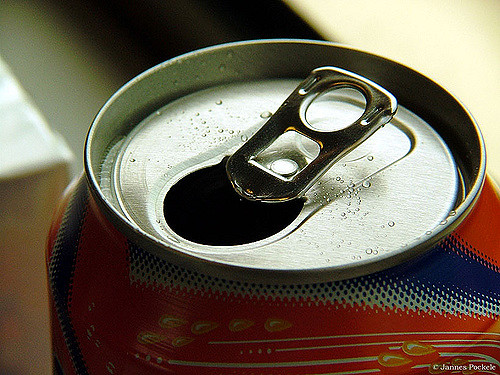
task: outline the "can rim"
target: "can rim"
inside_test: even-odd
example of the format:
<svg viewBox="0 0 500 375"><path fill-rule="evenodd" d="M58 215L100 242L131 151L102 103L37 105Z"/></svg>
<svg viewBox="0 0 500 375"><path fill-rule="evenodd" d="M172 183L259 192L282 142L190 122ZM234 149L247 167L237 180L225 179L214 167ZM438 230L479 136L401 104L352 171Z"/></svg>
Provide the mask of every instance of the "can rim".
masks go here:
<svg viewBox="0 0 500 375"><path fill-rule="evenodd" d="M411 249L402 249L380 257L374 262L368 259L357 263L347 270L339 270L334 267L324 267L313 270L273 270L271 278L279 283L302 282L318 282L350 278L382 270L424 254L451 232L465 219L474 206L484 183L486 172L486 160L484 140L478 125L470 112L457 97L431 79L403 64L366 51L342 44L322 41L295 39L266 39L226 43L186 53L152 67L129 81L110 97L96 115L86 137L84 157L84 168L91 194L98 206L104 213L130 241L140 243L143 248L181 266L204 273L212 273L223 278L230 278L237 274L239 279L258 280L256 279L270 280L270 269L244 267L224 262L208 261L182 251L173 244L168 244L169 252L161 251L168 247L165 243L149 234L130 221L120 212L113 205L105 196L99 186L98 173L92 162L92 146L96 131L104 114L109 111L115 101L132 86L158 71L183 60L201 54L218 50L229 50L236 47L264 44L314 44L319 46L332 47L359 52L401 67L436 86L447 93L460 107L469 118L476 134L479 147L479 164L473 180L465 197L455 210L456 215L450 218L447 225L436 230L432 235L412 245ZM381 267L385 263L389 264Z"/></svg>

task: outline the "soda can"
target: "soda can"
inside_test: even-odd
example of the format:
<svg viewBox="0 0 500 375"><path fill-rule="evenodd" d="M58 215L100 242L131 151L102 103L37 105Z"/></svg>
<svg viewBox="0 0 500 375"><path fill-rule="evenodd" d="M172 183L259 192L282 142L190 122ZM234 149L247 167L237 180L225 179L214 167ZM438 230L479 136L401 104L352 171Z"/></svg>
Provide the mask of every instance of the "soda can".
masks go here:
<svg viewBox="0 0 500 375"><path fill-rule="evenodd" d="M499 373L500 363L500 202L498 189L485 173L484 147L480 132L469 112L447 91L423 75L393 61L341 45L324 42L292 40L266 40L221 45L186 54L155 67L129 82L104 105L91 126L85 149L85 173L68 188L52 223L47 254L55 374L404 374Z"/></svg>

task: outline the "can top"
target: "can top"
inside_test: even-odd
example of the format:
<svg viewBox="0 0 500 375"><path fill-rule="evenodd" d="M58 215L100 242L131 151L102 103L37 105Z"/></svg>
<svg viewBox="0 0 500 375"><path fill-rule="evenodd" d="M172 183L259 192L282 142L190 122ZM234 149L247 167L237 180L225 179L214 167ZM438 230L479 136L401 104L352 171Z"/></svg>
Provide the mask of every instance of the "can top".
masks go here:
<svg viewBox="0 0 500 375"><path fill-rule="evenodd" d="M284 282L332 280L353 277L393 266L423 252L453 230L473 206L484 176L484 149L478 129L467 111L447 92L423 76L392 61L331 43L295 41L286 40L237 43L206 49L182 56L154 68L133 80L112 97L97 116L89 135L86 148L86 167L92 190L104 211L134 241L159 256L189 267L218 275L237 275L248 279L279 280ZM275 213L271 203L252 217L223 209L219 200L210 200L213 205L199 206L197 193L216 189L217 181L227 178L218 166L251 138L312 69L324 65L334 65L366 77L393 93L401 104L395 116L390 122L330 168L305 194L305 200L298 206L292 203L285 213ZM365 108L367 100L355 90L339 89L320 94L307 108L306 119L318 131L331 131L333 117L337 126L358 118ZM315 145L300 133L289 132L260 155L258 162L282 176L297 170L291 157L274 158L290 145L306 159L318 154ZM188 218L178 223L168 217L176 212ZM214 239L213 232L223 233Z"/></svg>

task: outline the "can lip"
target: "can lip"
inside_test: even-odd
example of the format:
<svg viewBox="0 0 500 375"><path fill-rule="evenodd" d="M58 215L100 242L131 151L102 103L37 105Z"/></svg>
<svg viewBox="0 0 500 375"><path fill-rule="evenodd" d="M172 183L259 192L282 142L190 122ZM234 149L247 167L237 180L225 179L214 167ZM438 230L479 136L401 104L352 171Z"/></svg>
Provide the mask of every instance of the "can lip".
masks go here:
<svg viewBox="0 0 500 375"><path fill-rule="evenodd" d="M259 279L276 281L283 283L300 281L305 282L316 282L349 278L381 270L423 254L457 227L472 209L478 197L485 179L486 162L484 141L479 128L471 114L458 99L432 80L404 65L371 53L338 43L310 40L288 39L268 39L262 40L235 42L209 47L184 54L155 66L129 81L108 100L97 114L89 130L85 146L84 165L88 183L93 197L100 208L129 239L156 254L161 253L170 260L182 266L206 273L214 272L217 276L230 277L236 275L241 279L255 280ZM375 262L368 259L358 262L347 270L330 267L318 268L314 270L273 270L271 277L269 269L247 268L224 262L207 261L181 251L173 244L168 244L169 252L161 251L166 245L131 222L106 198L99 186L98 176L101 159L92 154L97 135L96 131L106 113L114 110L113 104L132 87L160 70L200 54L262 44L272 45L288 44L292 45L301 44L315 45L321 47L334 47L342 50L358 52L377 60L382 60L387 64L395 65L429 84L434 85L437 90L445 92L448 97L457 104L472 126L478 142L479 162L472 173L474 177L467 182L467 194L455 210L456 214L449 220L447 225L435 231L432 236L411 245L412 251L405 249L382 256Z"/></svg>

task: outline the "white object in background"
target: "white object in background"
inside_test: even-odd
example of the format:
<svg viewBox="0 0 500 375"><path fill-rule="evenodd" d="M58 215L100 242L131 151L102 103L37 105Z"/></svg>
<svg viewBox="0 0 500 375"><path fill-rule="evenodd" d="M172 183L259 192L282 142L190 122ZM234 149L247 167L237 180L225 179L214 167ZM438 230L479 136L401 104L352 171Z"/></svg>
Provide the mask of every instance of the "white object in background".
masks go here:
<svg viewBox="0 0 500 375"><path fill-rule="evenodd" d="M29 101L5 64L0 59L0 349L0 374L51 374L51 356L48 310L48 298L45 265L45 247L48 230L56 203L68 181L70 168L73 156L63 139L51 131L42 117Z"/></svg>

